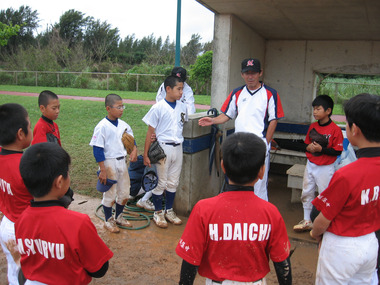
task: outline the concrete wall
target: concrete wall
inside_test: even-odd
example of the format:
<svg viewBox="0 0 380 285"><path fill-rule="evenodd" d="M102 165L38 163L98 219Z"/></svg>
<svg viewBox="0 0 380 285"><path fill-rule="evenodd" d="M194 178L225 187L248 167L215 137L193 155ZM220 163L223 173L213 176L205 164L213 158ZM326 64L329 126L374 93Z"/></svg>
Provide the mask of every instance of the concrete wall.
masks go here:
<svg viewBox="0 0 380 285"><path fill-rule="evenodd" d="M233 15L217 15L215 17L214 43L213 74L211 96L211 105L219 110L230 91L244 83L240 73L240 63L244 58L253 57L260 59L264 73L263 78L266 84L274 88L279 92L286 116L282 121L296 123L308 123L312 121L311 103L315 96L318 81L316 77L316 73L376 74L380 74L380 41L315 41L301 40L297 41L275 40L266 40Z"/></svg>
<svg viewBox="0 0 380 285"><path fill-rule="evenodd" d="M266 46L264 72L264 79L266 83L274 88L279 92L284 109L285 115L284 121L302 123L308 123L312 120L311 103L315 97L316 85L316 73L323 73L372 74L380 74L380 41L267 41Z"/></svg>
<svg viewBox="0 0 380 285"><path fill-rule="evenodd" d="M241 74L241 61L246 58L251 57L255 57L264 62L265 48L265 40L233 15L223 15L215 14L214 39L213 73L212 77L211 106L215 107L219 109L230 92L233 89L244 84Z"/></svg>

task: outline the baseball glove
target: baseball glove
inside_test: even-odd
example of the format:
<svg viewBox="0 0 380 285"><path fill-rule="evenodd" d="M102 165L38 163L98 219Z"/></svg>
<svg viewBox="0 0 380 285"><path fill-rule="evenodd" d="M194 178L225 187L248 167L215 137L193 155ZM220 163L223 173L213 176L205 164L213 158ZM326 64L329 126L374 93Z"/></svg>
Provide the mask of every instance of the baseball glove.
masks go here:
<svg viewBox="0 0 380 285"><path fill-rule="evenodd" d="M164 151L158 142L159 141L154 141L151 145L148 151L148 155L151 164L157 163L161 159L166 157L166 155Z"/></svg>
<svg viewBox="0 0 380 285"><path fill-rule="evenodd" d="M127 129L126 128L123 134L121 139L124 146L127 151L128 155L131 154L132 151L134 147L134 141L135 141L133 136L127 133Z"/></svg>

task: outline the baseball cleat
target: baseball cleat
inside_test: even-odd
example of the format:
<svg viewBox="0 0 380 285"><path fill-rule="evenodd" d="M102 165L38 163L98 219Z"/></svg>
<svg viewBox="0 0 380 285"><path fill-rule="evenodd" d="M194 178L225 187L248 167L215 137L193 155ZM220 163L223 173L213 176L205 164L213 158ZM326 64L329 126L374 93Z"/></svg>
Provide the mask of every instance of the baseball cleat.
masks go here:
<svg viewBox="0 0 380 285"><path fill-rule="evenodd" d="M312 230L313 226L312 222L308 220L303 220L298 223L298 224L293 227L293 230L296 232L301 232L308 231Z"/></svg>
<svg viewBox="0 0 380 285"><path fill-rule="evenodd" d="M111 232L112 233L119 233L120 231L116 224L116 222L114 218L113 217L109 218L106 222L105 220L104 227L104 228Z"/></svg>
<svg viewBox="0 0 380 285"><path fill-rule="evenodd" d="M142 200L142 197L141 200L140 198L136 204L137 207L142 208L143 208L148 211L154 211L155 209L154 205L149 199L145 201Z"/></svg>
<svg viewBox="0 0 380 285"><path fill-rule="evenodd" d="M168 225L165 218L164 213L161 209L160 211L158 211L154 212L153 216L153 220L158 227L163 228L167 228L168 226Z"/></svg>
<svg viewBox="0 0 380 285"><path fill-rule="evenodd" d="M125 219L124 219L122 214L120 214L116 220L116 225L120 226L125 227L131 228L132 226L132 224L128 221Z"/></svg>
<svg viewBox="0 0 380 285"><path fill-rule="evenodd" d="M182 221L178 218L176 214L173 210L174 209L170 209L166 210L165 216L166 218L169 222L174 224L175 225L181 225L182 223Z"/></svg>

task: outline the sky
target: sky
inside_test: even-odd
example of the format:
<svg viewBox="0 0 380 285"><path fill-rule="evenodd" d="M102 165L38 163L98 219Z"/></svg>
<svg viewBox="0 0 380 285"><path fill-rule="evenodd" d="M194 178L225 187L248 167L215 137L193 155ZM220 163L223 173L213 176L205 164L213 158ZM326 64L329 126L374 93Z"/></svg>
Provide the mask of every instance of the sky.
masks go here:
<svg viewBox="0 0 380 285"><path fill-rule="evenodd" d="M31 7L32 11L37 10L40 21L40 25L39 32L44 31L48 25L52 25L59 21L60 16L65 12L71 9L82 12L87 16L91 16L102 21L106 21L114 28L118 28L122 40L129 35L135 34L135 38L139 39L152 34L157 38L160 36L165 40L168 35L171 41L175 41L176 37L177 5L177 0L111 0L105 1L83 0L59 0L46 2L46 0L0 0L0 10L5 10L8 8L12 8L16 10L22 5ZM214 13L209 10L194 0L181 0L181 45L184 46L191 38L191 34L199 34L203 43L213 40Z"/></svg>

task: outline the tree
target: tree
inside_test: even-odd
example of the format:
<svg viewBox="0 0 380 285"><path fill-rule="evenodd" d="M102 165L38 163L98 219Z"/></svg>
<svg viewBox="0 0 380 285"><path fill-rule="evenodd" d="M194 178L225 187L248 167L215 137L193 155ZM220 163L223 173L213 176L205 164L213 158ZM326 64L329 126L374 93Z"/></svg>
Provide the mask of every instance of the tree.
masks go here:
<svg viewBox="0 0 380 285"><path fill-rule="evenodd" d="M110 24L105 21L101 23L100 20L91 20L89 24L85 33L84 40L84 46L87 51L91 52L93 58L99 62L115 54L117 50L120 37L119 32L117 28L112 29Z"/></svg>
<svg viewBox="0 0 380 285"><path fill-rule="evenodd" d="M20 29L20 26L18 25L14 25L16 26L9 25L9 26L0 22L0 46L4 46L7 45L9 38L10 38L18 33Z"/></svg>
<svg viewBox="0 0 380 285"><path fill-rule="evenodd" d="M33 33L38 26L38 13L36 10L34 11L28 6L21 6L17 11L12 8L5 9L0 11L0 22L10 26L11 25L20 25L20 30L18 35L10 38L6 47L5 45L6 50L10 52L16 52L20 46L25 47L35 44L35 39Z"/></svg>
<svg viewBox="0 0 380 285"><path fill-rule="evenodd" d="M83 16L86 15L81 12L71 9L63 13L58 24L54 26L59 30L59 34L61 38L68 41L70 47L74 46L74 45L82 42L84 34L84 30L87 24L92 18Z"/></svg>
<svg viewBox="0 0 380 285"><path fill-rule="evenodd" d="M211 80L212 72L212 65L213 51L208 51L203 54L197 57L195 64L190 67L191 69L190 68L191 79L202 83L207 86L208 86Z"/></svg>
<svg viewBox="0 0 380 285"><path fill-rule="evenodd" d="M202 50L202 45L200 41L201 39L200 35L194 33L191 37L190 41L182 48L181 53L181 60L183 65L189 65L194 64L198 56Z"/></svg>

